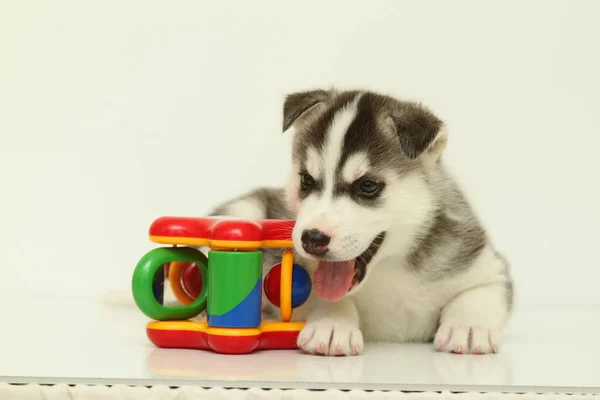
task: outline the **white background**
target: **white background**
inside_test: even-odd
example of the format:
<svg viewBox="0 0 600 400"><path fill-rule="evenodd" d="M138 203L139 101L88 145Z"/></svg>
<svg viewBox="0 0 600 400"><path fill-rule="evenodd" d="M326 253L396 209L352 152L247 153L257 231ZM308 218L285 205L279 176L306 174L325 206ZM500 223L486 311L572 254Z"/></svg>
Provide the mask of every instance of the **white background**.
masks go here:
<svg viewBox="0 0 600 400"><path fill-rule="evenodd" d="M286 92L317 87L367 88L425 102L449 124L451 138L447 159L499 247L512 261L519 305L543 304L598 305L600 200L598 111L600 107L599 2L595 1L279 1L160 1L37 2L1 0L0 9L0 265L2 292L97 294L109 288L127 287L136 261L153 246L146 238L147 228L154 218L163 215L201 216L215 204L255 186L283 184L287 172L289 138L281 136L281 104Z"/></svg>

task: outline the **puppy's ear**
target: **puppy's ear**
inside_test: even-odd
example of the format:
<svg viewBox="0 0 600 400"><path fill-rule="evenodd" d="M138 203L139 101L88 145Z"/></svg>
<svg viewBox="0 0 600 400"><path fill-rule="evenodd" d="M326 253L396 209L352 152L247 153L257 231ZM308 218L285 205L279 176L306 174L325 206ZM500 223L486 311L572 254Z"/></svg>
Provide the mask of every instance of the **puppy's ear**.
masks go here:
<svg viewBox="0 0 600 400"><path fill-rule="evenodd" d="M283 131L288 130L291 126L298 127L310 117L315 114L322 105L331 97L332 93L331 91L321 90L314 90L290 94L286 97L283 108Z"/></svg>
<svg viewBox="0 0 600 400"><path fill-rule="evenodd" d="M392 113L391 120L400 143L401 148L405 156L410 159L415 159L421 156L425 156L437 159L441 155L445 148L447 143L447 131L442 121L427 109L419 105L411 103L404 103L397 107Z"/></svg>

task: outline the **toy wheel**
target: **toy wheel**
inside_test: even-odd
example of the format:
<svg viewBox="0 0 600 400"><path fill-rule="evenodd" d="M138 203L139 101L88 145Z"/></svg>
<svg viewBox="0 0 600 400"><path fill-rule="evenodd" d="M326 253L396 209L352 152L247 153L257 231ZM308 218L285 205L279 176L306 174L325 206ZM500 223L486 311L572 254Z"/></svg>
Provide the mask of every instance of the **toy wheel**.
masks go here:
<svg viewBox="0 0 600 400"><path fill-rule="evenodd" d="M207 285L203 286L198 296L189 305L166 307L154 296L156 275L162 273L164 264L177 262L188 263L194 263L198 269L204 281L206 281L208 260L206 256L198 250L188 247L168 248L158 248L146 253L138 263L135 269L132 280L132 288L133 296L138 307L145 315L156 320L185 320L196 316L206 309L207 291Z"/></svg>

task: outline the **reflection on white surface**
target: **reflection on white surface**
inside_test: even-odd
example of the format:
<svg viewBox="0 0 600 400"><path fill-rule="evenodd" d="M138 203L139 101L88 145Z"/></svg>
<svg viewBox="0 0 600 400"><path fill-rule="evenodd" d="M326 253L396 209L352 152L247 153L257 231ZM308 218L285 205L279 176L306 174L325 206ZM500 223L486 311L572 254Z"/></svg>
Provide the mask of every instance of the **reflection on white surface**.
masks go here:
<svg viewBox="0 0 600 400"><path fill-rule="evenodd" d="M469 388L507 390L533 388L557 391L600 388L600 375L597 371L600 358L600 347L587 345L596 342L600 334L600 311L595 309L534 310L518 313L513 320L500 353L495 355L457 355L436 353L431 344L402 344L368 343L363 355L356 357L327 357L306 355L296 351L264 351L246 355L224 355L194 350L159 349L150 344L145 335L146 318L134 308L107 308L89 299L49 297L41 301L21 301L18 307L6 308L7 313L0 343L0 376L9 381L77 382L94 383L101 379L105 382L129 382L150 385L159 383L181 384L189 381L206 386L216 385L278 387L350 388L461 389Z"/></svg>
<svg viewBox="0 0 600 400"><path fill-rule="evenodd" d="M313 356L302 354L296 351L266 351L249 355L221 355L213 353L182 350L156 349L149 353L147 364L149 372L157 378L186 378L190 377L207 380L254 381L271 380L284 381L308 381L334 383L361 380L364 357L339 357L333 358Z"/></svg>
<svg viewBox="0 0 600 400"><path fill-rule="evenodd" d="M509 386L512 384L510 356L507 352L502 352L498 354L490 356L482 356L470 355L462 357L456 357L456 355L445 353L436 353L433 357L433 364L438 377L441 384L451 385L460 382L470 385L503 386Z"/></svg>
<svg viewBox="0 0 600 400"><path fill-rule="evenodd" d="M369 344L364 355L357 357L333 357L311 356L292 351L267 351L250 355L236 356L225 356L212 353L182 350L155 349L148 354L147 365L149 373L155 378L164 379L174 378L181 379L191 378L214 381L297 381L327 383L367 382L371 383L426 384L506 386L511 385L509 359L506 354L487 356L460 356L433 352L428 345L405 344L401 345L383 344Z"/></svg>

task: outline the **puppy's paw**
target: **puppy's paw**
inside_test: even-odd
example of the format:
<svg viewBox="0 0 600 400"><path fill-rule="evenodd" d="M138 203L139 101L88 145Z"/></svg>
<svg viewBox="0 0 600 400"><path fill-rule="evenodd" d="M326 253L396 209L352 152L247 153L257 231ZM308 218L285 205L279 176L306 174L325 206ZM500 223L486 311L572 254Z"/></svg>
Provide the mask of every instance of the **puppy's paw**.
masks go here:
<svg viewBox="0 0 600 400"><path fill-rule="evenodd" d="M314 322L308 323L302 330L299 335L297 343L300 348L306 352L312 354L335 356L342 356L357 355L361 353L364 345L362 333L357 327L350 323L331 319L323 319Z"/></svg>
<svg viewBox="0 0 600 400"><path fill-rule="evenodd" d="M477 327L470 327L448 324L444 324L439 327L434 339L434 345L437 351L444 352L449 352L459 354L485 354L498 352L498 332L492 329Z"/></svg>

